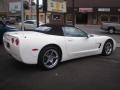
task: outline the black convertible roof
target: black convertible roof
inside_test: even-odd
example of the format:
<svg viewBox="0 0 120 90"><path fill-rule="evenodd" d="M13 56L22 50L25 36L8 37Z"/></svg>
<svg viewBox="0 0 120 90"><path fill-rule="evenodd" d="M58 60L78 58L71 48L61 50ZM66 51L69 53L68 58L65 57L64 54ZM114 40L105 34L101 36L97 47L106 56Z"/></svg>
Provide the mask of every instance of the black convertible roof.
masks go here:
<svg viewBox="0 0 120 90"><path fill-rule="evenodd" d="M41 27L45 27L43 26L50 27L52 29L48 31L37 31L40 32L47 34L53 35L64 36L64 33L62 27L68 26L69 27L75 27L71 25L61 25L49 24L43 24L45 25L41 25Z"/></svg>
<svg viewBox="0 0 120 90"><path fill-rule="evenodd" d="M72 25L64 25L52 24L44 24L40 26L59 26L60 27L64 26L75 27Z"/></svg>

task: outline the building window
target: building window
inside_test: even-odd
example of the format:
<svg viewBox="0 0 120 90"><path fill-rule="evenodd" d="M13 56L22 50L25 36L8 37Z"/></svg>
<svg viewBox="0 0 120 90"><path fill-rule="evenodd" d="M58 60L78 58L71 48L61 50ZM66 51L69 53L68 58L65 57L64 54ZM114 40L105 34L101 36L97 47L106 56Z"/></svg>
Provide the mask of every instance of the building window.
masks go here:
<svg viewBox="0 0 120 90"><path fill-rule="evenodd" d="M40 15L41 22L42 21L44 21L44 17L45 19L44 15Z"/></svg>
<svg viewBox="0 0 120 90"><path fill-rule="evenodd" d="M53 20L60 20L61 19L61 15L59 15L55 14L57 15L53 15Z"/></svg>
<svg viewBox="0 0 120 90"><path fill-rule="evenodd" d="M36 15L32 15L32 18L33 20L36 19Z"/></svg>
<svg viewBox="0 0 120 90"><path fill-rule="evenodd" d="M29 15L26 15L26 20L29 20Z"/></svg>
<svg viewBox="0 0 120 90"><path fill-rule="evenodd" d="M110 21L113 22L118 22L118 16L110 16Z"/></svg>
<svg viewBox="0 0 120 90"><path fill-rule="evenodd" d="M66 19L68 21L72 21L72 14L67 14Z"/></svg>
<svg viewBox="0 0 120 90"><path fill-rule="evenodd" d="M108 21L108 16L106 15L102 15L100 18L102 22L104 22Z"/></svg>
<svg viewBox="0 0 120 90"><path fill-rule="evenodd" d="M70 24L71 26L72 22L72 18L73 18L72 14L67 14L66 17L66 24Z"/></svg>

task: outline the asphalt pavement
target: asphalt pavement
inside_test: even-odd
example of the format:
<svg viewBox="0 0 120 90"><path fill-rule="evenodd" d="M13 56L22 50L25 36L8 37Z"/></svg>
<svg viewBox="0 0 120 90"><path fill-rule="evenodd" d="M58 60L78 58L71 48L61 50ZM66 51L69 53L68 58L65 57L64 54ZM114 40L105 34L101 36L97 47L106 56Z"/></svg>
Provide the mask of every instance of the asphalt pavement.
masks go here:
<svg viewBox="0 0 120 90"><path fill-rule="evenodd" d="M99 55L88 57L77 59L61 63L58 67L50 71L43 71L35 65L28 65L18 62L6 53L6 52L3 47L4 46L0 46L0 90L120 90L120 54L120 48L117 48L115 52L110 56L103 56Z"/></svg>

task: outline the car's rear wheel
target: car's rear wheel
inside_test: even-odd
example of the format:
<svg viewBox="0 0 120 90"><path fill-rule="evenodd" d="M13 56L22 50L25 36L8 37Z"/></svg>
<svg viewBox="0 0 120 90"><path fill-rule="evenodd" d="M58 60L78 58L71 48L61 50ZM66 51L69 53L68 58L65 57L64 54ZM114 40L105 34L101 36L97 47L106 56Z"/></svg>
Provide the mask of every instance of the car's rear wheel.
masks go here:
<svg viewBox="0 0 120 90"><path fill-rule="evenodd" d="M109 31L107 31L111 34L115 33L115 29L113 28L109 28Z"/></svg>
<svg viewBox="0 0 120 90"><path fill-rule="evenodd" d="M113 50L113 41L111 40L107 40L109 41L106 41L103 48L102 55L108 56L112 54Z"/></svg>
<svg viewBox="0 0 120 90"><path fill-rule="evenodd" d="M61 58L60 53L58 49L58 48L51 46L43 48L39 55L38 61L38 65L43 69L49 70L55 68L58 64Z"/></svg>

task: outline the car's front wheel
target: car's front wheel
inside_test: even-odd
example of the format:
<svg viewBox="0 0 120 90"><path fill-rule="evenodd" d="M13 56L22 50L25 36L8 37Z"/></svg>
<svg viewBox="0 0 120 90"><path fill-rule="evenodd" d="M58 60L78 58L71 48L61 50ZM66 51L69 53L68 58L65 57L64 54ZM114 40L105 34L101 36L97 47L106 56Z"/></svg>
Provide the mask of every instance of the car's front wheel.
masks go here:
<svg viewBox="0 0 120 90"><path fill-rule="evenodd" d="M55 68L58 64L61 58L60 56L60 52L59 52L58 48L51 46L50 47L46 47L43 49L42 50L39 55L38 61L38 65L43 69L49 70Z"/></svg>
<svg viewBox="0 0 120 90"><path fill-rule="evenodd" d="M108 56L112 54L113 50L113 41L111 40L107 40L109 41L106 41L103 48L102 55Z"/></svg>

